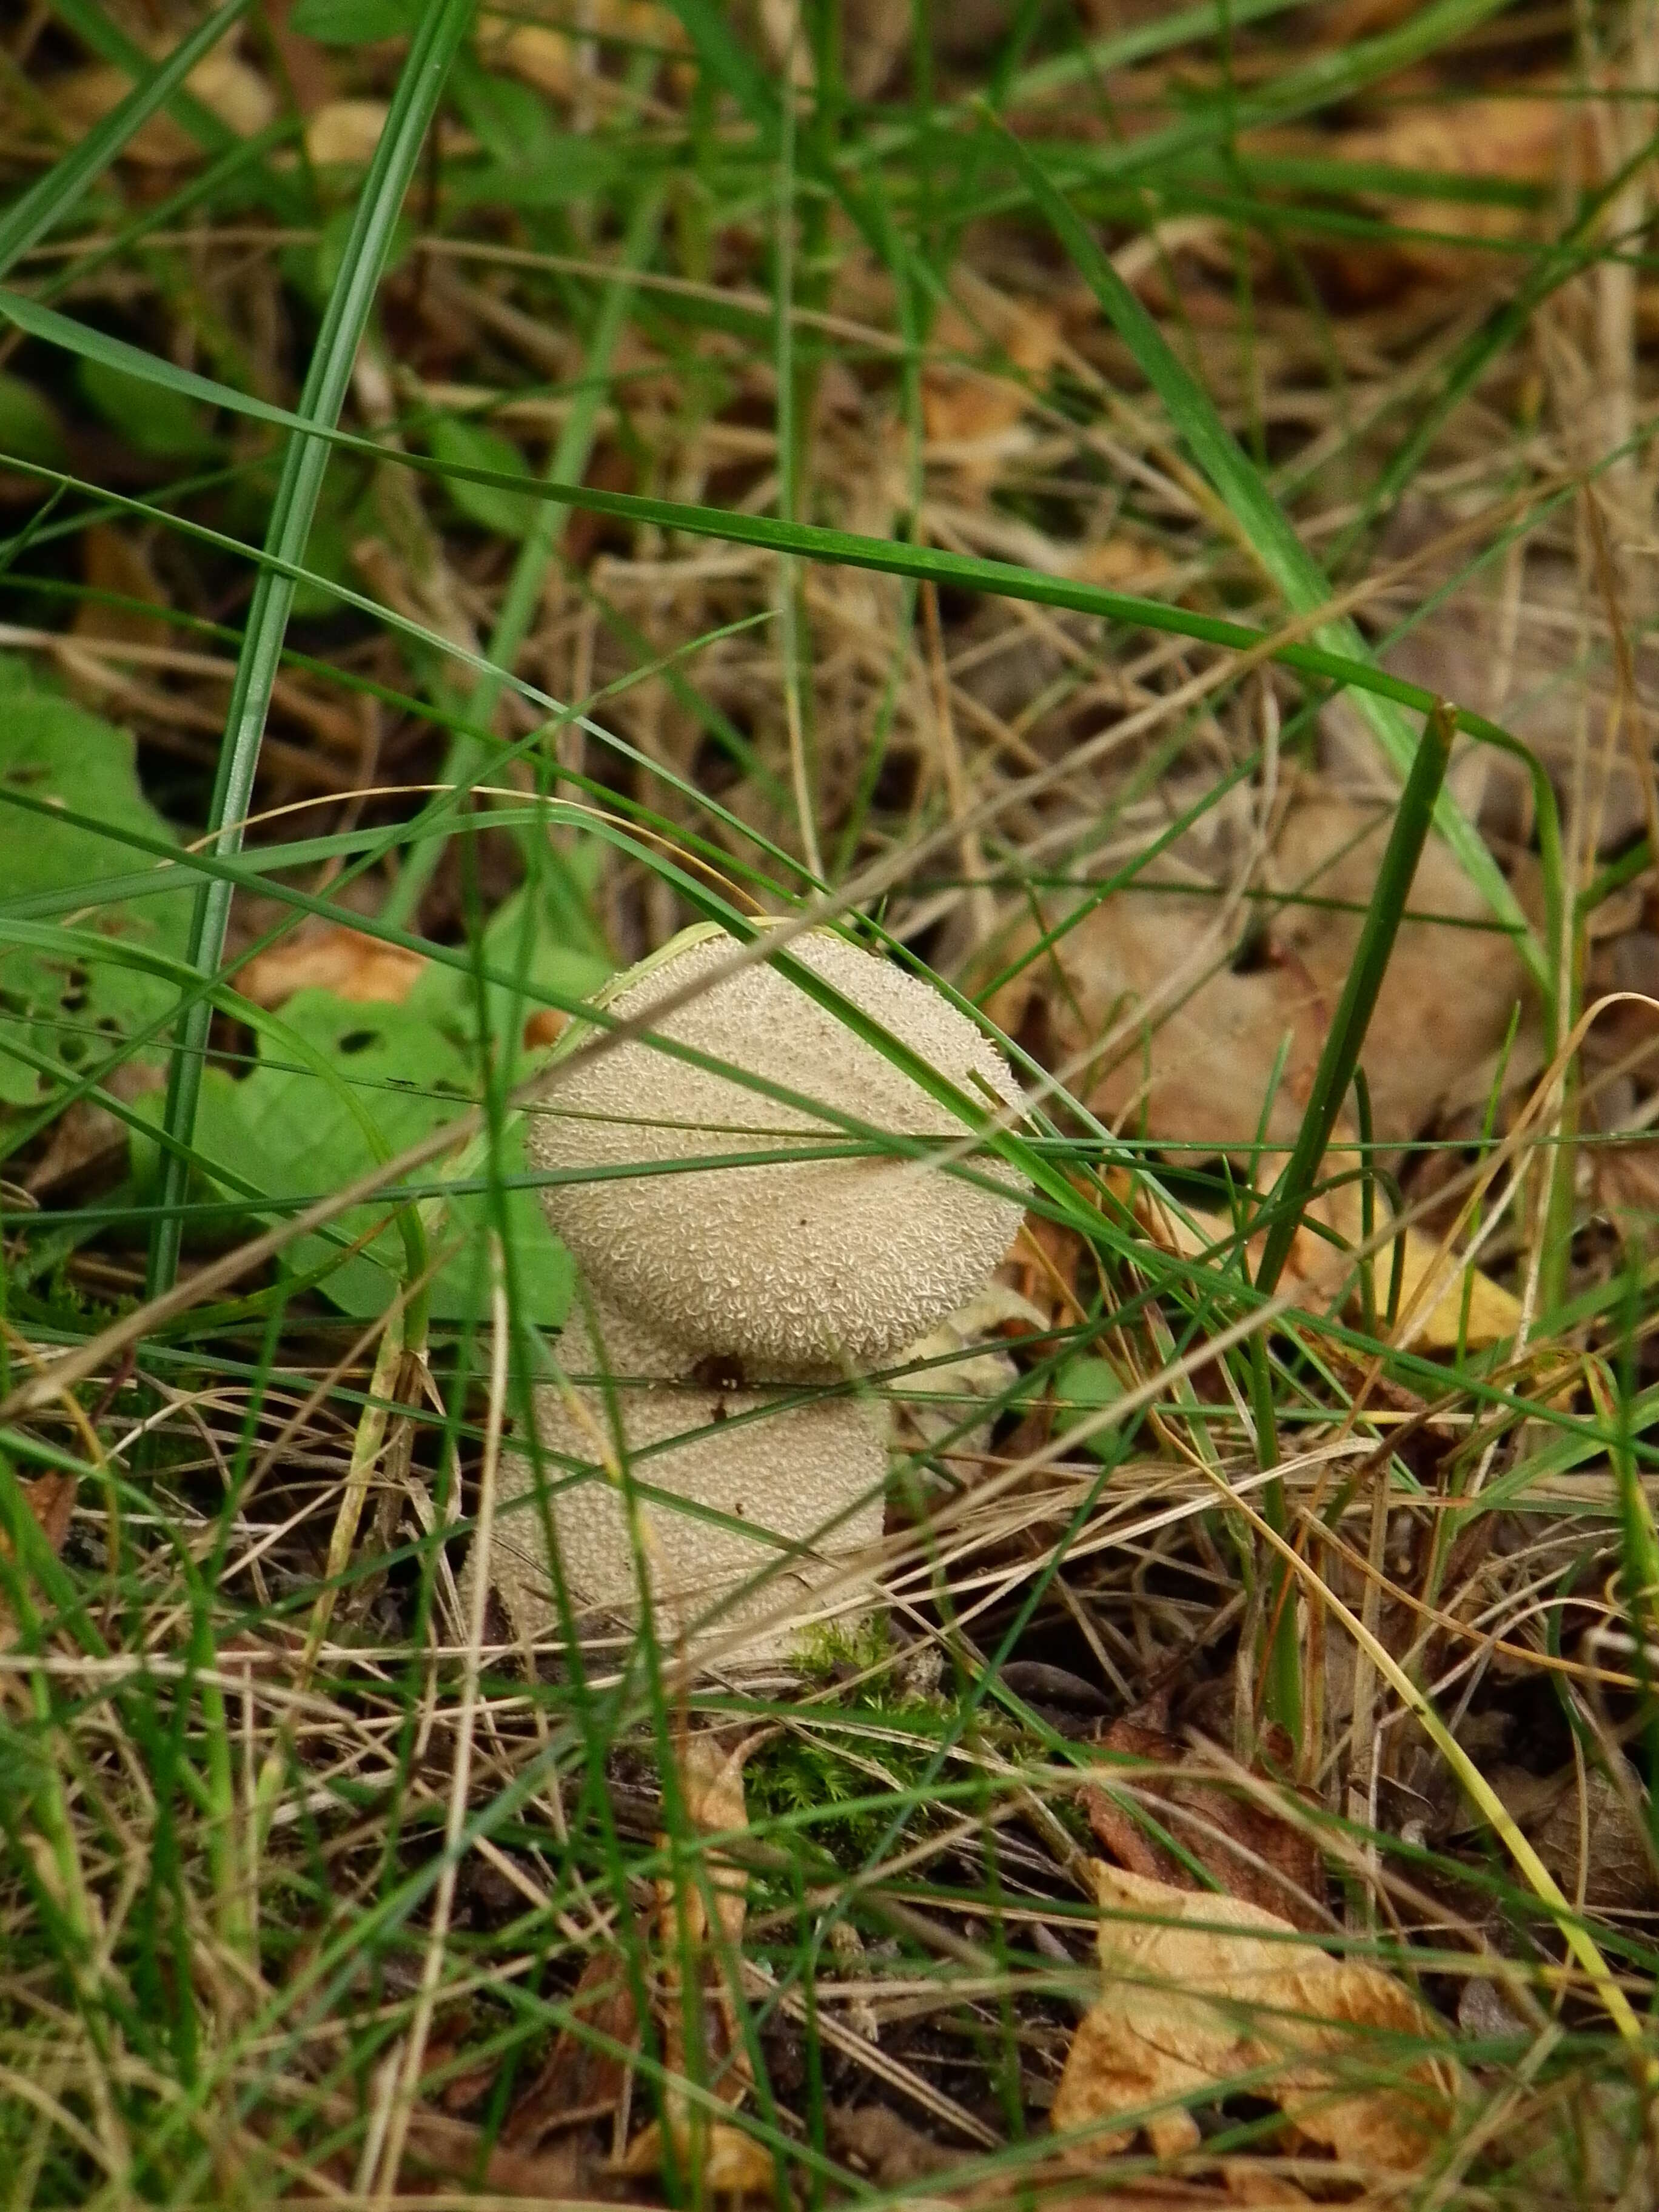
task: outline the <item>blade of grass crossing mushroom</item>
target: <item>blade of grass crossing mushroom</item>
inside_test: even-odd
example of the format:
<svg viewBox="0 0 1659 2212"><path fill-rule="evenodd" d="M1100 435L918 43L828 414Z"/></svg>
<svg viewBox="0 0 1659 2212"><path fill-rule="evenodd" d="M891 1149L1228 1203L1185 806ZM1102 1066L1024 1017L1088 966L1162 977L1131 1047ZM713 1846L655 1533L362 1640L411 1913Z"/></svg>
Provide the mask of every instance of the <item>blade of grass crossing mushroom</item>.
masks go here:
<svg viewBox="0 0 1659 2212"><path fill-rule="evenodd" d="M1010 134L1006 142L1012 159L1038 206L1164 405L1234 520L1242 540L1295 613L1312 616L1330 599L1328 581L1200 386L1173 353L1158 326L1032 155ZM1541 989L1553 986L1547 957L1485 842L1449 794L1442 790L1436 799L1435 823L1498 919L1516 931L1516 946ZM1407 775L1418 750L1417 739L1393 702L1363 691L1356 702L1392 767ZM1369 647L1352 619L1319 623L1312 634L1316 643L1353 659L1370 659Z"/></svg>
<svg viewBox="0 0 1659 2212"><path fill-rule="evenodd" d="M366 179L314 349L298 410L304 427L332 426L341 408L405 192L453 60L471 23L473 0L432 0L415 35ZM290 578L262 567L251 601L207 824L212 851L228 854L239 847L294 594ZM211 1007L199 992L181 1004L166 1098L161 1212L151 1243L146 1285L151 1297L170 1287L178 1270L186 1171L173 1146L191 1140L202 1082ZM267 548L294 564L302 562L330 453L326 440L299 435L288 446L266 538ZM218 969L229 913L229 887L208 880L198 888L188 949L189 963L204 981Z"/></svg>
<svg viewBox="0 0 1659 2212"><path fill-rule="evenodd" d="M152 67L107 115L0 216L0 273L9 270L28 248L46 235L73 208L91 183L114 161L145 122L172 98L188 75L246 9L250 0L227 0L227 3L208 18L164 60Z"/></svg>

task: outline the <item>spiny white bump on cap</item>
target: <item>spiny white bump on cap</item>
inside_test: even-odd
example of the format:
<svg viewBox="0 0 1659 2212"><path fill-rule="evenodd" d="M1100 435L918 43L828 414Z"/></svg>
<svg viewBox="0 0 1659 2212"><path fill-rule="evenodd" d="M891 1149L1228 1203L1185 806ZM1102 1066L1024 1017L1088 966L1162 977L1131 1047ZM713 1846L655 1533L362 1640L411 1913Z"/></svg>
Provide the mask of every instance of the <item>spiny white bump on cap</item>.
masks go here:
<svg viewBox="0 0 1659 2212"><path fill-rule="evenodd" d="M707 1169L550 1185L543 1191L548 1217L599 1294L696 1353L736 1354L762 1380L873 1365L927 1334L982 1285L1018 1231L1026 1189L1006 1164L981 1155L974 1165L1004 1185L994 1192L933 1164L872 1150L858 1158ZM843 1133L820 1116L786 1106L747 1085L630 1040L585 1066L580 1044L545 1103L528 1115L528 1156L544 1170L598 1170L835 1141ZM659 1034L849 1116L881 1133L960 1140L970 1133L962 1120L775 969L762 963L722 980L662 1020ZM826 931L797 939L790 951L969 1097L1023 1103L1006 1060L969 1018L921 979ZM735 940L719 934L671 949L606 1002L612 1016L631 1018L730 960Z"/></svg>
<svg viewBox="0 0 1659 2212"><path fill-rule="evenodd" d="M812 1591L842 1569L848 1556L880 1544L887 1447L881 1411L842 1395L769 1410L766 1394L738 1389L722 1393L683 1379L686 1357L649 1329L595 1301L602 1358L581 1311L574 1310L559 1344L561 1363L571 1376L611 1376L634 1479L807 1548L796 1554L669 1504L640 1498L639 1512L657 1631L665 1649L718 1650L723 1662L747 1666L787 1659L812 1608ZM574 1386L580 1417L557 1387L538 1388L536 1411L548 1495L547 1504L579 1633L588 1638L637 1619L639 1582L625 1496L598 1460L615 1447L604 1390L586 1382ZM533 1641L559 1626L530 1460L510 1454L501 1459L490 1575L516 1632ZM825 1615L864 1612L871 1594L862 1577L832 1593L821 1609ZM751 1579L757 1586L734 1602L721 1602ZM566 1460L589 1463L573 1480Z"/></svg>

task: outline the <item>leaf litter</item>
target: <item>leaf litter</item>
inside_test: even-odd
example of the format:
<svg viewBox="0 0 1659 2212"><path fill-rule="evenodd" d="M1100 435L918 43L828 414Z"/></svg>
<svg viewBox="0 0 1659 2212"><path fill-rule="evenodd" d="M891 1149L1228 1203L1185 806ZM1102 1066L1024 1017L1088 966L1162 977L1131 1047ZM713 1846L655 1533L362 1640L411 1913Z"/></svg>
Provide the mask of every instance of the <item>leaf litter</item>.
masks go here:
<svg viewBox="0 0 1659 2212"><path fill-rule="evenodd" d="M1439 2148L1453 2119L1454 2074L1437 2022L1403 1984L1363 1959L1341 1957L1312 1945L1286 1919L1224 1893L1195 1893L1096 1861L1092 1871L1102 1916L1097 1944L1105 1990L1079 2027L1052 2111L1057 2130L1090 2131L1079 2156L1108 2156L1133 2132L1110 2124L1133 2112L1160 2156L1176 2158L1195 2148L1202 2137L1188 2104L1205 2096L1224 2099L1231 2084L1278 2105L1295 2135L1325 2149L1362 2178L1375 2172L1421 2171Z"/></svg>

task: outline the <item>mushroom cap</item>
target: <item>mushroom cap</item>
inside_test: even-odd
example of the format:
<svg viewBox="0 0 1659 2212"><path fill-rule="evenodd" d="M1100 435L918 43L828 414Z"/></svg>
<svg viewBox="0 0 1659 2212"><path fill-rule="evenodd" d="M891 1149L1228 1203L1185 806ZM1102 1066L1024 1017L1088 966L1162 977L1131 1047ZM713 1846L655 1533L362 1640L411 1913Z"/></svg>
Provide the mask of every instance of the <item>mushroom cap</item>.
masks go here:
<svg viewBox="0 0 1659 2212"><path fill-rule="evenodd" d="M872 1152L858 1158L712 1168L549 1185L543 1193L548 1217L599 1296L693 1354L735 1356L751 1382L869 1367L927 1334L981 1286L1018 1231L1025 1187L1003 1162L976 1163L1004 1188L990 1191L928 1162ZM528 1157L543 1170L602 1170L835 1141L842 1133L830 1122L633 1040L585 1066L581 1048L592 1035L577 1036L560 1082L528 1118ZM968 1134L961 1120L772 966L759 963L726 978L665 1018L659 1033L889 1133L951 1139ZM825 931L796 939L792 952L971 1098L990 1094L1018 1108L1023 1097L1005 1060L970 1020L919 978ZM732 939L696 931L622 981L606 1006L617 1018L635 1017L730 959Z"/></svg>
<svg viewBox="0 0 1659 2212"><path fill-rule="evenodd" d="M772 1408L763 1392L709 1389L684 1378L685 1352L595 1300L601 1356L582 1312L574 1311L559 1345L562 1362L572 1376L610 1374L634 1480L686 1501L639 1499L639 1525L659 1635L665 1645L685 1638L747 1664L787 1658L806 1618L866 1611L872 1590L861 1577L812 1604L812 1592L839 1571L848 1554L869 1551L882 1541L886 1449L883 1411L843 1394ZM575 1409L562 1390L545 1385L537 1390L537 1434L552 1459L544 1467L549 1511L579 1629L587 1635L638 1617L638 1570L625 1495L597 1463L600 1444L613 1446L610 1412L601 1389L578 1382ZM516 1628L533 1638L558 1627L531 1462L504 1455L490 1571ZM699 1506L753 1526L755 1535L702 1516ZM592 1462L591 1473L571 1479L566 1461Z"/></svg>

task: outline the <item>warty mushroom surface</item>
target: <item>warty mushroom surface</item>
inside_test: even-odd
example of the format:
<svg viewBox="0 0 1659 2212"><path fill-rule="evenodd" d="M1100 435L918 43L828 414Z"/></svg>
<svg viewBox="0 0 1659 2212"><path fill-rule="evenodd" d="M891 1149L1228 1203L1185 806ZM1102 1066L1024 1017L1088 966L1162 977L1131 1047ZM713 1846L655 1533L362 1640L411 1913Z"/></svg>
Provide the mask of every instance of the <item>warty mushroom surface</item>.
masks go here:
<svg viewBox="0 0 1659 2212"><path fill-rule="evenodd" d="M786 1654L818 1587L836 1578L820 1611L860 1611L874 1595L868 1577L837 1571L880 1543L886 1439L881 1404L860 1380L936 1327L982 1286L1018 1230L1026 1189L1000 1158L980 1155L970 1182L935 1160L881 1151L878 1139L972 1141L963 1120L777 968L761 963L714 980L736 948L726 933L699 927L616 982L602 1003L619 1020L638 1016L706 975L710 986L664 1018L654 1033L848 1118L878 1140L852 1157L810 1158L810 1151L847 1141L838 1122L633 1038L584 1064L592 1024L562 1041L560 1079L530 1118L526 1149L534 1166L567 1178L544 1186L548 1218L577 1259L590 1304L568 1324L558 1359L575 1387L538 1389L536 1413L553 1529L580 1630L636 1618L641 1549L663 1640L743 1639L746 1662ZM1004 1059L968 1018L926 982L829 931L813 931L792 944L790 953L970 1099L1018 1110L1023 1097ZM504 1461L493 1577L520 1635L540 1635L556 1624L529 1459ZM625 1461L633 1483L673 1498L629 1499L618 1474ZM774 1154L759 1164L720 1156Z"/></svg>

